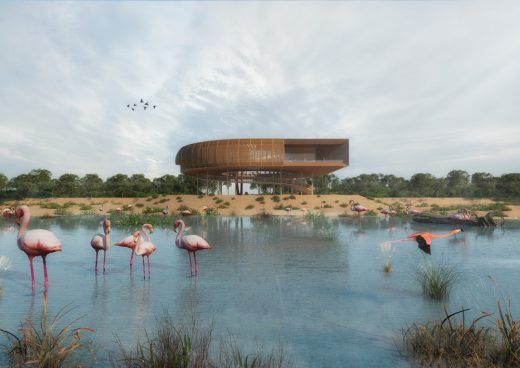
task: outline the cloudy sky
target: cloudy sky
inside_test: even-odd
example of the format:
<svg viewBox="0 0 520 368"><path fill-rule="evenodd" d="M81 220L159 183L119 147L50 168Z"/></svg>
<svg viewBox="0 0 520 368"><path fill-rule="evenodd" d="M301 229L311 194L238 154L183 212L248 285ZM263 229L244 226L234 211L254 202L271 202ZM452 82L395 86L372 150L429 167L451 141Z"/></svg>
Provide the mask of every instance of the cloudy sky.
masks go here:
<svg viewBox="0 0 520 368"><path fill-rule="evenodd" d="M336 173L341 178L367 173L393 174L406 177L421 171L444 177L452 169L499 174L520 171L520 2L426 1L270 2L13 2L0 2L0 173L12 177L36 168L47 168L56 177L64 173L97 173L104 178L119 173L142 173L151 178L180 171L173 159L181 146L203 140L245 137L350 138L350 167ZM142 98L158 105L157 110L129 110L125 106Z"/></svg>

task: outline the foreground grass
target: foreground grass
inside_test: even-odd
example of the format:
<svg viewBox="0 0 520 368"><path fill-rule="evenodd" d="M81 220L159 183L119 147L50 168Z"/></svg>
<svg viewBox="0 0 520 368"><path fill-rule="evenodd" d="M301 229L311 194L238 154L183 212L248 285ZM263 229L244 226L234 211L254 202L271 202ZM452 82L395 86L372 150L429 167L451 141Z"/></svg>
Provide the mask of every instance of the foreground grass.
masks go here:
<svg viewBox="0 0 520 368"><path fill-rule="evenodd" d="M61 320L73 309L67 308L63 308L49 321L44 311L40 323L36 323L31 320L25 320L21 322L20 334L19 336L11 332L0 329L7 338L8 344L3 346L11 367L37 367L46 368L77 367L84 366L80 360L80 356L85 356L91 346L91 342L82 337L82 332L94 332L92 329L84 327L73 327L77 319L62 326Z"/></svg>
<svg viewBox="0 0 520 368"><path fill-rule="evenodd" d="M204 367L243 368L274 368L293 367L282 348L268 353L256 352L248 354L244 354L237 345L236 341L232 339L221 342L217 354L211 355L213 340L213 325L201 329L196 320L192 320L191 325L175 325L170 316L166 314L157 321L154 331L150 332L145 329L144 338L139 340L133 348L127 350L122 343L118 340L119 352L110 360L113 368L128 368L137 367L144 368L167 367L175 368L179 367L200 368Z"/></svg>
<svg viewBox="0 0 520 368"><path fill-rule="evenodd" d="M465 320L465 313L468 309L462 309L457 312L450 314L445 310L446 317L441 321L429 322L423 325L413 325L402 330L402 341L400 349L414 365L425 367L520 367L520 321L515 321L512 316L508 302L504 307L497 301L497 316L494 327L483 326L478 323L482 319L490 317L492 313L483 313L475 319L467 326ZM453 321L457 317L462 317L462 321Z"/></svg>

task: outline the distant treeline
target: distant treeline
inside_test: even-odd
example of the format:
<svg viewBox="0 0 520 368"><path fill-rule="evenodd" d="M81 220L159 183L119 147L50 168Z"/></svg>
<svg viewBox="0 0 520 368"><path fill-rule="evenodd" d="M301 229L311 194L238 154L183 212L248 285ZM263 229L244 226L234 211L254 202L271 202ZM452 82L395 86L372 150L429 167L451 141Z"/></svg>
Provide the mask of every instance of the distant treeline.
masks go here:
<svg viewBox="0 0 520 368"><path fill-rule="evenodd" d="M87 174L83 177L73 174L64 174L57 178L52 178L52 173L44 169L37 169L10 179L0 172L0 200L30 198L65 197L141 197L157 194L194 194L217 193L218 183L210 181L207 189L205 181L182 175L165 175L151 180L140 174L131 175L117 174L103 180L96 174ZM314 179L315 194L358 194L369 197L457 197L480 198L520 198L520 173L505 174L497 178L488 173L480 172L471 175L462 170L453 170L445 177L436 177L427 173L418 173L407 179L393 175L373 174L364 174L350 178L340 179L334 175L326 175ZM271 185L251 185L251 189L263 194L276 192L280 189Z"/></svg>

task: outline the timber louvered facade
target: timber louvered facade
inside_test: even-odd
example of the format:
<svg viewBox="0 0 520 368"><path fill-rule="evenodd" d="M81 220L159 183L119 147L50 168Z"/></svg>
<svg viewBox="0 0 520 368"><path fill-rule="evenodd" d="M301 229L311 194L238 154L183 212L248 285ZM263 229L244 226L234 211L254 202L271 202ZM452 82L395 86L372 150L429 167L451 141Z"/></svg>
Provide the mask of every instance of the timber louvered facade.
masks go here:
<svg viewBox="0 0 520 368"><path fill-rule="evenodd" d="M243 182L270 183L289 185L298 179L305 179L327 174L348 166L349 160L349 139L251 139L233 139L208 141L191 144L181 148L175 157L175 163L180 165L182 174L213 180Z"/></svg>

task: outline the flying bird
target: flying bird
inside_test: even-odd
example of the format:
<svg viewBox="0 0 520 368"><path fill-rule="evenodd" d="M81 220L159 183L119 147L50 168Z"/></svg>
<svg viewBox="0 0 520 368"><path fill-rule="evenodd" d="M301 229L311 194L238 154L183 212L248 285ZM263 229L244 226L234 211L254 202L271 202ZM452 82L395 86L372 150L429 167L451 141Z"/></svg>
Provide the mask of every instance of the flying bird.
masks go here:
<svg viewBox="0 0 520 368"><path fill-rule="evenodd" d="M31 230L27 231L30 218L30 212L28 206L22 205L15 210L16 222L20 227L17 237L17 242L19 249L26 253L29 259L30 265L32 286L33 292L35 288L35 284L33 264L33 257L41 256L43 261L44 277L44 285L46 290L48 287L48 279L46 263L46 256L51 253L61 251L61 243L52 232L42 229Z"/></svg>
<svg viewBox="0 0 520 368"><path fill-rule="evenodd" d="M430 247L432 239L441 238L446 238L461 232L464 231L461 229L455 229L445 234L435 234L427 232L419 232L411 234L406 238L409 240L415 240L418 244L418 248L427 254L431 255L431 251Z"/></svg>
<svg viewBox="0 0 520 368"><path fill-rule="evenodd" d="M143 103L143 99L141 97L140 103Z"/></svg>
<svg viewBox="0 0 520 368"><path fill-rule="evenodd" d="M176 220L173 227L175 232L177 232L177 229L180 225L180 230L177 234L176 239L176 246L180 249L184 249L188 252L190 267L190 274L193 275L198 273L198 263L196 257L196 252L200 250L211 249L211 247L206 240L201 237L197 235L189 235L183 236L183 231L185 228L185 224L183 220ZM193 253L194 260L195 266L195 271L193 269L191 258L191 253Z"/></svg>
<svg viewBox="0 0 520 368"><path fill-rule="evenodd" d="M148 106L149 104L147 101L144 105Z"/></svg>
<svg viewBox="0 0 520 368"><path fill-rule="evenodd" d="M156 105L153 105L154 110L156 107Z"/></svg>

